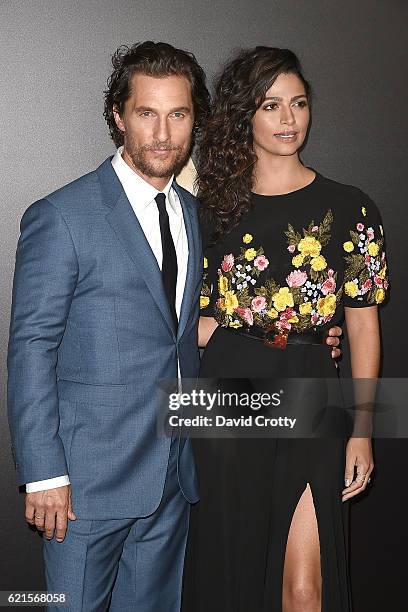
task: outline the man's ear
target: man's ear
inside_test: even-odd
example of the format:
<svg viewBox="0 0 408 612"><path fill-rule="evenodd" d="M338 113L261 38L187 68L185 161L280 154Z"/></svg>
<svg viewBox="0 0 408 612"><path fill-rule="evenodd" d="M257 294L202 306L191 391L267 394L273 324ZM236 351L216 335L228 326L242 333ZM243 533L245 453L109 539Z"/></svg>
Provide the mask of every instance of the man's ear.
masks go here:
<svg viewBox="0 0 408 612"><path fill-rule="evenodd" d="M119 130L123 132L125 131L125 127L122 119L117 106L115 104L112 109L115 121L116 124Z"/></svg>

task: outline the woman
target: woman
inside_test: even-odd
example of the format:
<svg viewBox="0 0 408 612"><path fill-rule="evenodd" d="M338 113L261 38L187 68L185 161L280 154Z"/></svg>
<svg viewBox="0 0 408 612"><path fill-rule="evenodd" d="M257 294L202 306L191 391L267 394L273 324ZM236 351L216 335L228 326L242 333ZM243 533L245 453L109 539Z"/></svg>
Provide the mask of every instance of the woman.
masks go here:
<svg viewBox="0 0 408 612"><path fill-rule="evenodd" d="M328 328L345 316L349 335L353 378L375 379L378 375L380 348L377 306L383 301L388 285L381 218L375 204L359 189L332 181L302 164L299 155L310 125L310 88L292 51L258 46L242 52L228 64L217 82L213 116L204 135L199 186L204 221L203 233L206 246L199 337L200 345L205 347L200 377L222 379L227 387L229 378L246 379L248 388L256 388L260 378L335 379L336 369L322 341ZM337 437L287 437L282 433L271 439L193 438L201 500L192 510L184 579L183 612L298 612L348 612L351 608L347 551L349 499L365 490L373 468L370 432L357 429L365 417L354 420L354 435L348 439L343 429ZM313 401L322 402L323 420L336 418L324 392L318 400L304 393L299 412L314 410Z"/></svg>

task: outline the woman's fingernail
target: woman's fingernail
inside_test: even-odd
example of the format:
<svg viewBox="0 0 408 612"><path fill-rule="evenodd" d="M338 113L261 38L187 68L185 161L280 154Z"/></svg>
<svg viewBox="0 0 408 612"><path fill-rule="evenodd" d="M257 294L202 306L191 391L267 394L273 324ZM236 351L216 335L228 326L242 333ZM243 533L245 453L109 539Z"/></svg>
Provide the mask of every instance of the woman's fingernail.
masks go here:
<svg viewBox="0 0 408 612"><path fill-rule="evenodd" d="M345 479L345 487L348 487L350 485L350 481L349 479Z"/></svg>

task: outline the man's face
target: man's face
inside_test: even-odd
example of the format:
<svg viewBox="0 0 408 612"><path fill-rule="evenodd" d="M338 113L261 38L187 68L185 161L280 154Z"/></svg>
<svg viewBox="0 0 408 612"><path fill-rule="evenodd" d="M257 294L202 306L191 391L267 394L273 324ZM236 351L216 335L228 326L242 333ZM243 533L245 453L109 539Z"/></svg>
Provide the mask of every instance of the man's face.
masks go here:
<svg viewBox="0 0 408 612"><path fill-rule="evenodd" d="M189 157L194 119L190 84L184 76L171 75L159 78L137 73L131 79L131 94L124 106L121 116L114 107L114 115L117 126L124 134L124 160L148 181L156 186L162 184L164 180L179 172Z"/></svg>

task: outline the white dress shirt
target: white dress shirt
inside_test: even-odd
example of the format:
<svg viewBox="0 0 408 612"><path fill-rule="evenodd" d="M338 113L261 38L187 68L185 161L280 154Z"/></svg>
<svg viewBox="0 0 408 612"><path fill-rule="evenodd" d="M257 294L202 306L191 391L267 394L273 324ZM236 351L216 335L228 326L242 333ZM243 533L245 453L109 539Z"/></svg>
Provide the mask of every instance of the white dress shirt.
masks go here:
<svg viewBox="0 0 408 612"><path fill-rule="evenodd" d="M159 214L155 198L159 191L147 182L130 167L122 158L123 147L120 147L114 156L111 163L120 181L159 266L161 271L163 258L159 218ZM176 290L176 312L179 319L184 291L186 277L188 257L188 244L182 208L177 192L172 188L173 176L162 190L166 197L166 209L168 213L170 230L175 248L178 268ZM34 482L26 483L26 492L30 493L64 486L70 484L68 474L53 478ZM178 363L178 376L180 380L180 372Z"/></svg>

